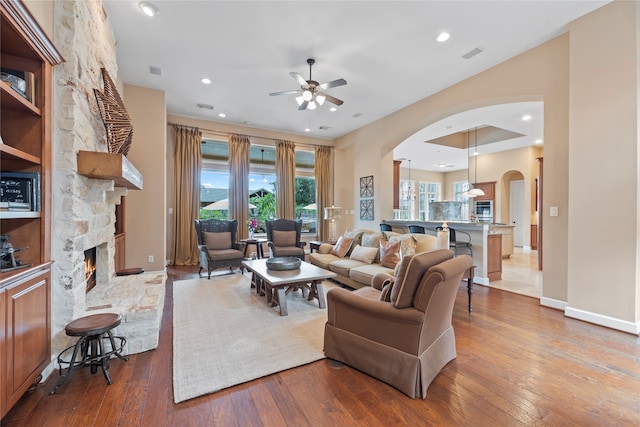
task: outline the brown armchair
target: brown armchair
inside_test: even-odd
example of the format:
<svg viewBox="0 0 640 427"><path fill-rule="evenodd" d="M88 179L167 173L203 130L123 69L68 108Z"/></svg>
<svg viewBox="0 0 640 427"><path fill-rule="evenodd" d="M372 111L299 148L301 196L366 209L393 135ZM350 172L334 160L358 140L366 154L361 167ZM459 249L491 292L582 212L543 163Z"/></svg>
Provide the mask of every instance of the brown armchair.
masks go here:
<svg viewBox="0 0 640 427"><path fill-rule="evenodd" d="M236 241L237 231L237 220L221 220L217 219L199 220L195 219L194 223L197 236L200 259L200 264L199 275L203 268L207 270L209 279L213 270L224 268L229 268L232 272L234 268L240 268L241 272L245 271L242 263L244 256L245 243L239 243Z"/></svg>
<svg viewBox="0 0 640 427"><path fill-rule="evenodd" d="M301 240L302 220L277 219L265 221L267 235L268 245L271 257L285 256L299 257L303 262L305 259L305 254L304 247L307 243Z"/></svg>
<svg viewBox="0 0 640 427"><path fill-rule="evenodd" d="M325 326L324 349L326 357L340 361L391 385L412 398L419 397L425 398L428 386L445 365L456 357L455 337L452 325L452 313L457 291L464 272L473 265L471 257L463 255L454 258L450 250L443 249L405 257L402 261L396 277L382 273L374 276L371 287L365 287L352 292L342 288L331 289L327 294L328 321Z"/></svg>

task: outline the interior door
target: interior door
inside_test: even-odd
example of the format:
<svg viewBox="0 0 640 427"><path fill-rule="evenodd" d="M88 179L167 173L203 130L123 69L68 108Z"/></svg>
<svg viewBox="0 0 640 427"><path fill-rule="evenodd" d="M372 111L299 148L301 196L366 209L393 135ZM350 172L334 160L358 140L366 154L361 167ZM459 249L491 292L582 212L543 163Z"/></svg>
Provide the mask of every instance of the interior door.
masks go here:
<svg viewBox="0 0 640 427"><path fill-rule="evenodd" d="M510 225L515 226L513 236L514 242L514 246L519 247L524 247L524 180L516 180L514 181L510 181Z"/></svg>

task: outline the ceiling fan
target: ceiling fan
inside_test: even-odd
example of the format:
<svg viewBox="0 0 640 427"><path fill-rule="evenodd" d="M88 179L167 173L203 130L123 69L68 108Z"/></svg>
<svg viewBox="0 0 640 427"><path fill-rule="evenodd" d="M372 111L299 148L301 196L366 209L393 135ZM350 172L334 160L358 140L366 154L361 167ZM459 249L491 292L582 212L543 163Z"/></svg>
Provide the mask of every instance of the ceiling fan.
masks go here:
<svg viewBox="0 0 640 427"><path fill-rule="evenodd" d="M339 106L343 104L344 101L322 92L327 89L347 84L346 80L342 79L335 80L321 84L312 79L311 72L312 65L316 62L311 58L306 60L309 65L309 80L305 80L301 75L295 72L289 73L300 85L302 89L270 93L271 96L275 96L291 94L297 94L296 100L299 106L298 110L313 110L324 104L325 100Z"/></svg>

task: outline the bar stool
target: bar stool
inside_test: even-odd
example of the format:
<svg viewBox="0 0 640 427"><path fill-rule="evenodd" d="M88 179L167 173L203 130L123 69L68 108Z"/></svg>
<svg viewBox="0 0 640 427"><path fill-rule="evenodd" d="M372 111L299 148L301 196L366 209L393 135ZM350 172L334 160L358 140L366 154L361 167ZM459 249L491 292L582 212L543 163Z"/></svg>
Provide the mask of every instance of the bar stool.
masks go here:
<svg viewBox="0 0 640 427"><path fill-rule="evenodd" d="M109 313L91 315L76 319L66 325L65 331L68 336L80 336L76 344L65 349L57 357L61 378L50 394L55 394L58 389L72 373L75 368L90 366L92 375L96 373L99 365L108 384L113 384L108 370L110 357L114 355L127 362L128 358L120 354L126 342L126 337L113 336L111 329L120 325L122 318L121 314ZM64 360L64 356L73 348L72 357L68 360ZM110 351L105 350L105 339L110 341ZM63 365L68 365L67 372L63 375ZM116 338L120 341L116 348ZM77 360L79 354L81 359Z"/></svg>

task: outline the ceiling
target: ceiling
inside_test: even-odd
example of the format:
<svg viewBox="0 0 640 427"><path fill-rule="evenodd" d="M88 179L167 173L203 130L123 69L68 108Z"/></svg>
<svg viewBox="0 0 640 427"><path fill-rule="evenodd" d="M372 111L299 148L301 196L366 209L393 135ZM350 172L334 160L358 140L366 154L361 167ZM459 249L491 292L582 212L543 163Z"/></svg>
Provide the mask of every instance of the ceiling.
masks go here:
<svg viewBox="0 0 640 427"><path fill-rule="evenodd" d="M143 15L136 0L103 0L116 37L119 78L126 83L165 91L168 114L330 139L342 136L538 45L564 32L567 23L605 4L609 1L315 1L187 1L153 0L159 12L154 18ZM484 145L486 151L530 145L542 136L542 103L519 103L476 110L450 117L419 132L394 150L394 157L413 159L412 167L439 171L438 162L450 165L448 171L467 168L466 151L430 144L424 141L478 126L491 125L525 135L498 146ZM300 89L299 85L288 73L295 72L309 79L308 58L314 58L313 79L321 83L341 78L347 80L347 85L328 89L327 93L345 101L332 113L328 102L315 110L298 111L294 95L268 96L272 92ZM452 37L442 44L434 39L444 30ZM479 47L483 51L467 60L461 56ZM528 123L521 120L525 112L534 117ZM212 79L210 86L199 82L204 77ZM213 110L199 108L198 103L213 106Z"/></svg>

